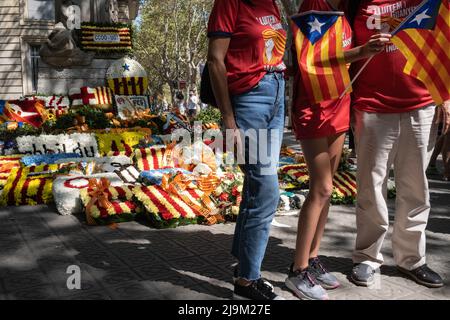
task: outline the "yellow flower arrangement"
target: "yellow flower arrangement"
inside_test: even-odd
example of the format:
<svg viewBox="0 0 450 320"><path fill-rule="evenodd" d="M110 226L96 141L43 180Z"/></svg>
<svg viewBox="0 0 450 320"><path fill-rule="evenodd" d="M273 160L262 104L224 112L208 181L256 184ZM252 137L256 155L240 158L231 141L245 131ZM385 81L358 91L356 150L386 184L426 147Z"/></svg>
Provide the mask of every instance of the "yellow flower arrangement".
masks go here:
<svg viewBox="0 0 450 320"><path fill-rule="evenodd" d="M26 205L49 204L53 202L52 186L55 174L61 166L54 163L54 165L44 165L19 168L14 168L11 172L9 177L4 187L3 192L0 197L0 206L13 206Z"/></svg>
<svg viewBox="0 0 450 320"><path fill-rule="evenodd" d="M98 144L100 154L105 155L111 155L115 153L119 154L124 151L127 156L131 156L133 152L133 147L138 144L139 144L140 140L144 138L147 134L146 132L132 131L127 132L113 133L96 133Z"/></svg>
<svg viewBox="0 0 450 320"><path fill-rule="evenodd" d="M143 139L147 134L143 132L124 132L120 133L96 133L99 147L100 154L110 154L117 151L122 152L129 152L131 155L133 146L137 145L141 139Z"/></svg>

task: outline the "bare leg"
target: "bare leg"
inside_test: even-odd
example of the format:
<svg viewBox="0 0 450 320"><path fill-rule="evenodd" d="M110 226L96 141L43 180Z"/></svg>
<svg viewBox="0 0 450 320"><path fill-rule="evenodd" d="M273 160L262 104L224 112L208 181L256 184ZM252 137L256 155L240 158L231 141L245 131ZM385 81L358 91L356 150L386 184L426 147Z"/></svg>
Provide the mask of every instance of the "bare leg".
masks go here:
<svg viewBox="0 0 450 320"><path fill-rule="evenodd" d="M342 153L343 146L345 141L345 133L344 133L327 138L328 140L331 174L333 178L339 166L340 160ZM320 217L313 242L312 243L310 254L310 258L318 257L321 241L324 233L326 222L327 222L330 203L330 198L328 202L322 211Z"/></svg>
<svg viewBox="0 0 450 320"><path fill-rule="evenodd" d="M294 270L302 270L308 268L312 243L315 237L321 213L328 205L332 190L331 161L329 151L329 143L327 138L314 139L302 140L301 143L305 159L308 167L310 179L310 190L306 200L301 210L299 218L298 225L296 248L294 259Z"/></svg>

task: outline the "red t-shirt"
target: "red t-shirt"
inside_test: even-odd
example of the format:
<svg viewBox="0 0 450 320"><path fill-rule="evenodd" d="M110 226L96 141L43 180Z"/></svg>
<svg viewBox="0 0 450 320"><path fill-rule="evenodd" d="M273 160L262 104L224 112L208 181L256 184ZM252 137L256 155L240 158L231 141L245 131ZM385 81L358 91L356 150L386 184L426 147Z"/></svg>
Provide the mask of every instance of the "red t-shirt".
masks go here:
<svg viewBox="0 0 450 320"><path fill-rule="evenodd" d="M394 44L389 44L385 51L375 56L353 85L353 106L360 110L368 112L393 113L406 112L420 108L433 103L433 99L424 85L421 81L402 72L407 60ZM355 19L354 28L354 42L356 46L363 45L369 40L370 36L381 31L386 32L392 31L392 18L405 18L423 0L405 0L401 1L389 0L367 0L362 2ZM367 60L363 60L352 64L352 74L356 74Z"/></svg>
<svg viewBox="0 0 450 320"><path fill-rule="evenodd" d="M324 101L320 103L313 106L310 105L308 97L303 81L302 81L300 72L297 72L297 62L298 61L294 60L295 69L296 73L295 76L293 102L294 100L294 107L301 108L309 107L316 108L327 108L336 104L338 100L332 100ZM300 13L312 10L323 11L334 11L335 9L329 4L327 0L305 0L300 7L299 12ZM352 49L352 32L351 27L346 18L344 18L343 31L343 46L344 50ZM342 104L350 104L350 95L348 95L343 98ZM294 53L293 57L297 57L297 53ZM338 8L338 9L343 11L343 8ZM295 52L295 46L294 49Z"/></svg>
<svg viewBox="0 0 450 320"><path fill-rule="evenodd" d="M209 19L208 32L208 37L221 36L230 37L230 43L225 62L227 70L228 83L230 94L235 95L247 92L261 80L267 72L281 72L286 68L283 62L286 40L286 32L281 24L279 9L273 0L252 0L253 5L249 5L241 0L215 0L214 6Z"/></svg>

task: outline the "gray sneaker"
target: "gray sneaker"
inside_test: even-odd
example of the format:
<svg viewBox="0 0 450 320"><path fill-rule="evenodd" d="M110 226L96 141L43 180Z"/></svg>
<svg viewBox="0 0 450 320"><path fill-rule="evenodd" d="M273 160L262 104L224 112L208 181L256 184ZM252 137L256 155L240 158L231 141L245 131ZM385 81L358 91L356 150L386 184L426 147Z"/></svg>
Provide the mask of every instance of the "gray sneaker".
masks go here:
<svg viewBox="0 0 450 320"><path fill-rule="evenodd" d="M350 278L354 283L360 286L367 286L365 287L372 286L375 282L375 274L376 270L367 264L362 263L354 265Z"/></svg>
<svg viewBox="0 0 450 320"><path fill-rule="evenodd" d="M323 287L315 282L314 276L311 272L309 268L302 271L293 271L293 266L291 266L289 274L286 280L285 279L285 284L298 298L306 300L328 300L329 298L327 293Z"/></svg>
<svg viewBox="0 0 450 320"><path fill-rule="evenodd" d="M322 263L318 257L314 258L309 259L309 265L311 273L313 274L317 282L325 289L330 290L338 288L340 284L338 280L333 274L329 273Z"/></svg>

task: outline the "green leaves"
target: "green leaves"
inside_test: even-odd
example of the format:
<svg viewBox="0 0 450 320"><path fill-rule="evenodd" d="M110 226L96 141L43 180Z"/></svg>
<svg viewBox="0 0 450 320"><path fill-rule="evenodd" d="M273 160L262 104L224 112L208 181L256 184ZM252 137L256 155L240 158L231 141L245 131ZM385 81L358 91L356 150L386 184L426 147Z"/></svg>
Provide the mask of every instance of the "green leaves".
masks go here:
<svg viewBox="0 0 450 320"><path fill-rule="evenodd" d="M209 123L216 123L220 124L222 120L222 116L220 110L217 108L212 107L208 107L200 112L196 118L196 121L200 121L204 123L204 124Z"/></svg>
<svg viewBox="0 0 450 320"><path fill-rule="evenodd" d="M138 59L148 72L150 87L153 92L163 93L163 86L168 85L171 89L172 96L176 87L174 82L185 79L188 89L196 88L198 84L200 64L206 61L208 41L207 36L207 21L214 1L209 0L148 0L142 2L141 11L142 20L135 34L134 51Z"/></svg>
<svg viewBox="0 0 450 320"><path fill-rule="evenodd" d="M58 118L54 126L54 129L61 130L66 130L74 126L74 122L77 115L86 117L85 118L86 123L90 129L103 129L111 127L110 122L103 111L94 107L90 106L84 106L80 108L70 112Z"/></svg>
<svg viewBox="0 0 450 320"><path fill-rule="evenodd" d="M24 136L31 135L35 136L41 134L42 130L34 127L28 124L24 123L22 127L20 127L15 130L8 130L5 126L1 126L0 129L0 141L11 141L20 136Z"/></svg>

